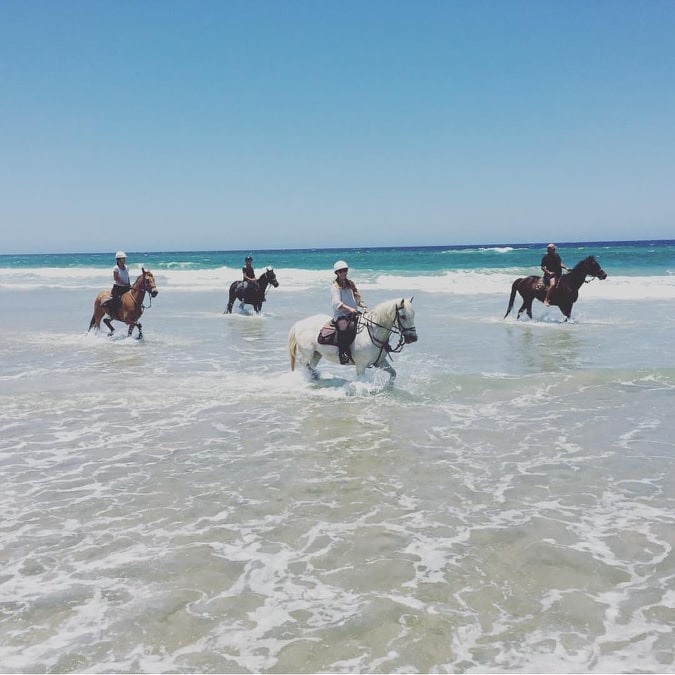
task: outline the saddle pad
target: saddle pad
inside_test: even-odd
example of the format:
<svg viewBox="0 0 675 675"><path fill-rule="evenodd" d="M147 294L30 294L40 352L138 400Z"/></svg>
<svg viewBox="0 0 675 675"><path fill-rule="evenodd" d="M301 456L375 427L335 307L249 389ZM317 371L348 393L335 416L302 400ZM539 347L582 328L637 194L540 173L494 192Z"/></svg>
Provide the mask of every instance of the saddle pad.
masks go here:
<svg viewBox="0 0 675 675"><path fill-rule="evenodd" d="M325 345L337 345L336 339L336 330L332 322L327 324L319 330L319 334L317 338L317 343Z"/></svg>

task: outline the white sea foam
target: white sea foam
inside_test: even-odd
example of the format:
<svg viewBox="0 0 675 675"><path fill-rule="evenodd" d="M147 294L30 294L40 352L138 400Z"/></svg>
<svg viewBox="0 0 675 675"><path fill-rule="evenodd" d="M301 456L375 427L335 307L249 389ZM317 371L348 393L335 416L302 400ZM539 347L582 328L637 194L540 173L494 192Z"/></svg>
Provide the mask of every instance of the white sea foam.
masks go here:
<svg viewBox="0 0 675 675"><path fill-rule="evenodd" d="M508 295L514 280L523 276L523 270L464 270L412 275L354 271L354 278L361 291L380 290L395 293L424 292L449 295ZM111 286L109 270L74 268L0 269L0 287L9 290L26 291L53 288L99 291ZM605 281L591 280L580 289L580 297L619 300L667 300L675 298L675 276L610 276ZM161 269L153 271L160 292L200 293L219 290L226 294L231 283L239 279L240 270L226 267L211 269L185 269L180 266L176 269ZM333 279L327 272L292 268L275 269L280 286L268 289L269 294L287 294L328 287ZM131 266L132 279L141 272Z"/></svg>

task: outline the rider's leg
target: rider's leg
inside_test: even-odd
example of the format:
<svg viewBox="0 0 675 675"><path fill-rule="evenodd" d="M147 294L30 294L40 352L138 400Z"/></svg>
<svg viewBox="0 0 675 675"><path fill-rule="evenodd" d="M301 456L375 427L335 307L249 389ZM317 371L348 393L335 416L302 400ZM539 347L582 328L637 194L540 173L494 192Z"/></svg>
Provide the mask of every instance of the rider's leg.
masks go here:
<svg viewBox="0 0 675 675"><path fill-rule="evenodd" d="M107 312L112 318L116 318L117 311L121 303L122 295L126 292L126 288L114 285L111 291L111 297L108 305L107 306Z"/></svg>
<svg viewBox="0 0 675 675"><path fill-rule="evenodd" d="M341 365L346 365L354 362L352 358L350 346L354 338L353 332L350 325L350 321L348 317L341 317L336 320L337 340L338 344L339 360Z"/></svg>
<svg viewBox="0 0 675 675"><path fill-rule="evenodd" d="M549 284L547 289L546 296L544 302L545 306L550 306L550 295L552 291L556 284L556 279L555 277L551 277L549 281Z"/></svg>

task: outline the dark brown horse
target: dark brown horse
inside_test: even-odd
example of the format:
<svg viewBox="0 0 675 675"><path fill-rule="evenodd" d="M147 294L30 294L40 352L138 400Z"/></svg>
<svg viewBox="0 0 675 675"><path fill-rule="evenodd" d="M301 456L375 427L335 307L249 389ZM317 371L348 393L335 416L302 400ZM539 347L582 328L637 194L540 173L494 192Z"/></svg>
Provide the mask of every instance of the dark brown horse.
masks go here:
<svg viewBox="0 0 675 675"><path fill-rule="evenodd" d="M607 275L592 255L579 262L569 273L562 276L552 291L549 299L551 305L557 305L565 317L565 321L569 321L573 305L578 298L579 289L586 280L586 276L591 276L604 280ZM544 303L546 295L546 287L541 276L530 276L529 277L516 279L513 283L508 308L504 317L508 316L513 307L516 293L520 293L524 302L518 311L517 318L519 319L524 311L532 319L532 303L535 298Z"/></svg>
<svg viewBox="0 0 675 675"><path fill-rule="evenodd" d="M142 338L142 324L138 321L145 308L143 304L146 292L153 298L157 296L158 292L152 272L142 268L142 274L138 276L130 290L122 295L116 310L110 310L110 291L102 291L96 298L94 305L94 310L88 330L95 328L97 332L100 328L101 319L107 325L110 331L108 335L112 335L115 330L111 322L112 320L121 321L128 325L128 338L132 335L135 326L138 330L137 340ZM103 318L107 313L107 317Z"/></svg>
<svg viewBox="0 0 675 675"><path fill-rule="evenodd" d="M239 299L241 305L248 304L252 305L255 312L260 313L262 309L262 305L266 299L265 295L268 285L278 288L279 284L275 273L272 268L267 267L265 272L258 278L257 282L249 282L248 288L244 291L242 281L232 283L229 290L229 299L227 307L224 313L231 313L235 300Z"/></svg>

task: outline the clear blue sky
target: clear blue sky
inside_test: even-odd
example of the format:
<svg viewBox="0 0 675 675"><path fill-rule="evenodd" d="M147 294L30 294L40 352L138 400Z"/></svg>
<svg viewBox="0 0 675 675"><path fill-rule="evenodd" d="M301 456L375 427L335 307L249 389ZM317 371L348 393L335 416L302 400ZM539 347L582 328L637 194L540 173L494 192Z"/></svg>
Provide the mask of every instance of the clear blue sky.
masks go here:
<svg viewBox="0 0 675 675"><path fill-rule="evenodd" d="M236 249L639 239L675 237L675 0L410 0L146 0L0 0L0 251L4 253L137 250Z"/></svg>

